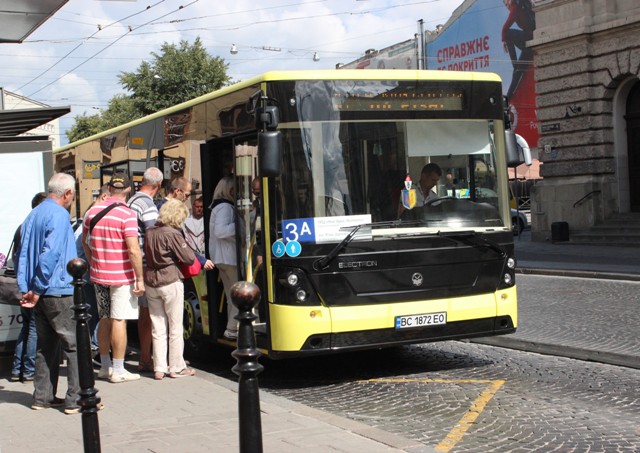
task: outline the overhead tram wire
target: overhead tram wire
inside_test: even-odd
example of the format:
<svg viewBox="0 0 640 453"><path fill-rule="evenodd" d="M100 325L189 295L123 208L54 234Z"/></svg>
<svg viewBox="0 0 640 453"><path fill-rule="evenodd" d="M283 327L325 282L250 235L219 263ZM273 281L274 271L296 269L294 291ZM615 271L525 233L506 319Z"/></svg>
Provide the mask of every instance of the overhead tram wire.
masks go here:
<svg viewBox="0 0 640 453"><path fill-rule="evenodd" d="M194 0L186 5L181 5L178 9L169 12L163 15L158 18L153 19L134 28L130 28L126 33L116 39L108 45L89 57L84 61L64 74L53 81L37 90L29 95L27 97L31 97L44 89L58 81L64 77L90 61L98 55L108 49L114 45L119 41L131 33L132 31L145 26L157 20L183 10L183 9L188 7L198 2L200 0Z"/></svg>
<svg viewBox="0 0 640 453"><path fill-rule="evenodd" d="M52 65L39 74L29 81L16 89L20 90L37 80L56 66L67 58L87 41L91 39L96 35L102 31L116 24L136 16L143 13L156 6L166 1L167 0L161 0L156 3L152 5L146 7L145 9L115 21L103 27L99 27L99 29L89 36L85 38L76 46ZM54 82L58 80L57 78Z"/></svg>

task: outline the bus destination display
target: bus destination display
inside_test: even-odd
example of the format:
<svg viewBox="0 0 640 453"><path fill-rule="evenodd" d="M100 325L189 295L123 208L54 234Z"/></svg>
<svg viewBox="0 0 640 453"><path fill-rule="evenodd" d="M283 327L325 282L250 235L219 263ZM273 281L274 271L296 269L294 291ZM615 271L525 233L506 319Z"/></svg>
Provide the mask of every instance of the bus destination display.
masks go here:
<svg viewBox="0 0 640 453"><path fill-rule="evenodd" d="M404 90L400 91L396 90L380 93L333 93L333 105L336 110L341 111L435 111L462 111L464 96L463 91L434 90L430 91L412 91Z"/></svg>

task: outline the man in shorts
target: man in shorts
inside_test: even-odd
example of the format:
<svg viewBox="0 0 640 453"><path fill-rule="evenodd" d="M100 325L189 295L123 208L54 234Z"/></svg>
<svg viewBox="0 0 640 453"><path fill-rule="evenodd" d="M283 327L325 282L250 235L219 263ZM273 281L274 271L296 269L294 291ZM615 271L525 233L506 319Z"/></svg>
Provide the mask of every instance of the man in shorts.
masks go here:
<svg viewBox="0 0 640 453"><path fill-rule="evenodd" d="M124 173L114 173L109 183L110 196L103 202L92 207L85 216L83 226L83 246L90 265L91 280L95 286L100 322L98 334L98 344L101 361L101 369L98 373L98 379L107 379L114 384L140 379L140 374L131 373L124 368L124 360L127 344L126 320L138 318L138 297L144 294L142 255L138 240L138 227L136 214L125 204L131 189L129 177ZM109 210L104 214L99 214L104 210ZM111 348L112 360L109 354Z"/></svg>

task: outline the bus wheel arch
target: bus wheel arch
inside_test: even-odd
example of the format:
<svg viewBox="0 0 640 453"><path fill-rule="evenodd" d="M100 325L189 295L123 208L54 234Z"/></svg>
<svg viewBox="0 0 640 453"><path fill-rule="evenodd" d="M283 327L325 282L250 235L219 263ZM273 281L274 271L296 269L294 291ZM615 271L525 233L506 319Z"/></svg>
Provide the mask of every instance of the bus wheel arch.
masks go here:
<svg viewBox="0 0 640 453"><path fill-rule="evenodd" d="M202 319L200 309L200 303L195 293L190 292L185 294L184 299L183 326L183 334L185 345L185 352L188 356L190 352L198 353L199 345L202 340Z"/></svg>

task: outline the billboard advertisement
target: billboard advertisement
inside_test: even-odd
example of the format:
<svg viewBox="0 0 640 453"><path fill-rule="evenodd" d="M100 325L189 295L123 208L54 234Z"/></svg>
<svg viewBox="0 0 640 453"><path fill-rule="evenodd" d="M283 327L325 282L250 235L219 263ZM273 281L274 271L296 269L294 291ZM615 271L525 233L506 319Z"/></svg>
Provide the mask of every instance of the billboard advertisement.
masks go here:
<svg viewBox="0 0 640 453"><path fill-rule="evenodd" d="M466 71L484 71L497 73L503 79L503 92L509 99L509 115L516 133L523 136L531 148L538 146L538 124L535 109L533 50L526 48L525 43L533 38L535 23L532 0L466 0L456 11L450 20L435 37L427 42L425 47L426 69Z"/></svg>
<svg viewBox="0 0 640 453"><path fill-rule="evenodd" d="M348 69L417 69L417 49L415 40L410 40L376 51L372 49L368 55L353 62L341 66L341 68Z"/></svg>

